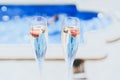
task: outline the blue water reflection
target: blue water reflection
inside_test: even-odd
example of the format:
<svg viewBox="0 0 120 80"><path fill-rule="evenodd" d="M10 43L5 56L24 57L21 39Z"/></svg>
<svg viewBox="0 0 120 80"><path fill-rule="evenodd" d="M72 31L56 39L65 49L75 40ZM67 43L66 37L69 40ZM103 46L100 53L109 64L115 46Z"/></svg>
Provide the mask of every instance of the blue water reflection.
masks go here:
<svg viewBox="0 0 120 80"><path fill-rule="evenodd" d="M47 42L52 43L60 43L61 41L61 33L62 21L64 17L69 16L74 16L79 18L81 22L81 35L80 42L83 43L84 41L84 32L90 31L93 30L97 30L106 28L110 23L110 18L101 13L92 12L88 12L78 11L77 10L75 5L0 5L0 44L28 44L30 43L29 34L30 25L29 23L31 18L36 15L40 15L46 17L48 20L48 25L49 41Z"/></svg>

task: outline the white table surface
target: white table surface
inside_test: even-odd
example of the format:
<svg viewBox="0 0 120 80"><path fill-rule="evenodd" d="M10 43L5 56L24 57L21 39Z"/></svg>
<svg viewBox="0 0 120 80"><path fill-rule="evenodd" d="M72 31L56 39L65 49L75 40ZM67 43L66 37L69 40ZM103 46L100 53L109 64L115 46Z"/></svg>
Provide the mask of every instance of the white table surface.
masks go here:
<svg viewBox="0 0 120 80"><path fill-rule="evenodd" d="M41 80L38 66L36 62L37 61L15 61L9 60L11 61L0 61L0 80ZM67 76L66 73L67 75L67 71L65 66L66 66L64 61L45 61L43 67L42 80L65 80ZM78 78L80 77L79 75L79 74L74 77Z"/></svg>
<svg viewBox="0 0 120 80"><path fill-rule="evenodd" d="M86 74L85 74L88 79L89 80L119 80L120 78L120 53L119 55L120 50L120 46L119 46L120 44L115 44L109 47L110 50L110 53L108 57L106 59L98 61L93 60L89 60L85 62L85 70ZM0 64L0 80L40 80L39 70L38 66L36 62L31 60L22 61L8 60L4 61L4 60L2 61L1 59ZM65 63L62 59L62 61L45 61L43 67L43 79L41 80L66 80L66 73L67 71L65 67ZM79 75L76 77L78 78L81 76ZM81 79L76 79L79 80Z"/></svg>
<svg viewBox="0 0 120 80"><path fill-rule="evenodd" d="M38 65L37 65L35 61L0 61L0 80L40 80L39 73ZM44 80L54 80L58 79L57 80L62 77L63 72L64 70L65 72L64 67L62 62L59 62L59 63L55 61L55 62L52 63L48 61L46 63L45 61L45 66L44 68L46 69L44 69L46 76ZM54 75L56 74L60 74L62 75ZM55 74L53 74L54 72ZM60 70L61 69L63 70Z"/></svg>
<svg viewBox="0 0 120 80"><path fill-rule="evenodd" d="M120 78L120 41L117 41L117 42L109 44L107 48L108 54L109 54L107 58L103 60L97 60L99 61L91 60L87 60L85 63L85 68L86 76L88 79L89 80L119 80ZM23 61L7 60L0 60L0 80L40 80L40 78L38 66L36 62L31 60L29 61ZM62 59L62 61L45 61L44 66L43 72L44 70L44 74L43 76L44 80L66 80L66 75L65 77L67 70L66 72L65 63ZM76 76L79 77L80 77L80 75Z"/></svg>
<svg viewBox="0 0 120 80"><path fill-rule="evenodd" d="M90 61L86 61L85 64L86 74L89 79L90 80L120 80L120 40L114 43L112 43L108 45L109 47L107 48L108 52L108 57L106 59L98 61L92 61L92 60Z"/></svg>

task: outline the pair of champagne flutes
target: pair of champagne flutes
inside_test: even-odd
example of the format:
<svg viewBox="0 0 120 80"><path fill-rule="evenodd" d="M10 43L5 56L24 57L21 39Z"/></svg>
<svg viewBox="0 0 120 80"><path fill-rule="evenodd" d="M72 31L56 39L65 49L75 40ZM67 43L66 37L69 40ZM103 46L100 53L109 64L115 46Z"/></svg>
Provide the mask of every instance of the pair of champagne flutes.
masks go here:
<svg viewBox="0 0 120 80"><path fill-rule="evenodd" d="M65 18L62 23L62 28L61 39L63 47L63 48L65 55L65 60L67 64L68 74L68 80L72 80L72 67L74 60L76 54L78 49L80 38L79 40L80 36L79 38L80 34L80 22L78 18L74 17L65 17ZM45 54L47 49L48 31L47 28L48 30L47 25L47 19L41 16L35 16L31 21L31 25L30 34L32 37L32 44L33 44L36 56L36 59L39 65L41 71L41 69L42 65L44 61ZM57 28L57 25L56 26Z"/></svg>

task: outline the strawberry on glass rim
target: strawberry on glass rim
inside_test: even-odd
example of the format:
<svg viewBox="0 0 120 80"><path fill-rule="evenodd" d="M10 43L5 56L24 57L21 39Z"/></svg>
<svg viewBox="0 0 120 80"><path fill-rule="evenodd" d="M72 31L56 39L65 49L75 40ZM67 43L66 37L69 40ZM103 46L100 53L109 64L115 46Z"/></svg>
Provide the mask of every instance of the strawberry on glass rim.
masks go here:
<svg viewBox="0 0 120 80"><path fill-rule="evenodd" d="M75 37L80 34L80 31L76 29L71 29L70 32L73 37Z"/></svg>
<svg viewBox="0 0 120 80"><path fill-rule="evenodd" d="M36 38L40 36L40 28L32 28L30 32L31 35Z"/></svg>

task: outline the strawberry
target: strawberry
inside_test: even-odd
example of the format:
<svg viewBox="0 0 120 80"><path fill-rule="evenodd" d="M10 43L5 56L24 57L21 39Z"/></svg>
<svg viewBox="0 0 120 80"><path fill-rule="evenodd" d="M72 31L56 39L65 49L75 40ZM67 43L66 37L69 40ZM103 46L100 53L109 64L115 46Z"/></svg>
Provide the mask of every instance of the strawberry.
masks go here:
<svg viewBox="0 0 120 80"><path fill-rule="evenodd" d="M40 29L32 29L30 32L31 35L36 38L40 36Z"/></svg>
<svg viewBox="0 0 120 80"><path fill-rule="evenodd" d="M76 37L79 33L80 35L80 31L75 29L71 29L73 30L70 30L71 35L74 37Z"/></svg>

